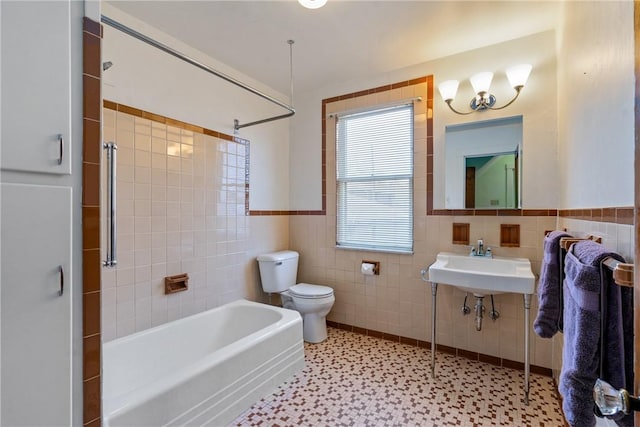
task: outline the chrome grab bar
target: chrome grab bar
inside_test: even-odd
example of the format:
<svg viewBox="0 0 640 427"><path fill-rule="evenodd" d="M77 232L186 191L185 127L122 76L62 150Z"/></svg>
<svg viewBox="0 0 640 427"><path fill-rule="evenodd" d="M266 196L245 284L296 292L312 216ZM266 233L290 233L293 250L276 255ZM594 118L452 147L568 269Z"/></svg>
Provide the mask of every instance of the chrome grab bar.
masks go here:
<svg viewBox="0 0 640 427"><path fill-rule="evenodd" d="M103 266L112 267L117 265L116 248L116 232L117 228L116 219L116 161L117 145L113 142L103 143L103 148L107 150L107 166L108 170L107 185L108 236L107 241L106 259L103 263Z"/></svg>

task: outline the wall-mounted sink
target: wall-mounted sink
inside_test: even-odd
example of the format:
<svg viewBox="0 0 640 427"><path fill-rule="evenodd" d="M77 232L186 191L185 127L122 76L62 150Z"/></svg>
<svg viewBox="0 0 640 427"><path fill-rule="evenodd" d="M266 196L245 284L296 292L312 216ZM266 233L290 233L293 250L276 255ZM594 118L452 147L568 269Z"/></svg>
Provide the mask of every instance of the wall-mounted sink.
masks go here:
<svg viewBox="0 0 640 427"><path fill-rule="evenodd" d="M482 301L484 296L509 292L523 294L524 308L524 339L525 343L524 368L524 404L529 405L530 372L529 351L529 322L532 295L535 287L535 278L532 272L530 261L524 258L488 257L463 255L453 253L441 252L434 263L421 271L422 279L431 282L432 293L431 370L432 379L435 377L436 333L436 300L438 284L450 285L466 292L473 293L476 297L476 329L480 330L484 308Z"/></svg>
<svg viewBox="0 0 640 427"><path fill-rule="evenodd" d="M510 292L525 294L534 294L535 277L531 269L530 261L526 258L486 257L477 257L452 253L443 252L438 254L436 261L429 268L429 282L452 285L463 291L472 293L476 296L480 296Z"/></svg>

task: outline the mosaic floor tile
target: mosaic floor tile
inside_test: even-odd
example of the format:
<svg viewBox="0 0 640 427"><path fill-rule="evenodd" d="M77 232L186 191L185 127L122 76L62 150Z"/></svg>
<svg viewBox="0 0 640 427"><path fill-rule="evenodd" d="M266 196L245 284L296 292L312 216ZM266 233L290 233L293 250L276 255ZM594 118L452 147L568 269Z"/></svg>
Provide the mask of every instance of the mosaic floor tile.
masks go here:
<svg viewBox="0 0 640 427"><path fill-rule="evenodd" d="M533 426L564 427L564 421L551 378L532 374L530 380L530 406L524 405L522 387L524 374L519 371L503 368L442 353L437 354L436 379L430 377L430 350L329 328L329 337L325 342L318 344L305 344L305 368L288 382L279 387L273 394L262 399L234 420L229 426L267 426L271 427L304 426L415 426L438 427Z"/></svg>

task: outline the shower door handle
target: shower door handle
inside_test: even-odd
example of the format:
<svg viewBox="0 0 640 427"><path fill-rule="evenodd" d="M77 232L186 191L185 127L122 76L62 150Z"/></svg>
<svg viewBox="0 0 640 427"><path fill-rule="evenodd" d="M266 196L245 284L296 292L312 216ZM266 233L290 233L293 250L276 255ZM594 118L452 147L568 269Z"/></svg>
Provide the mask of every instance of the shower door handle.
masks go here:
<svg viewBox="0 0 640 427"><path fill-rule="evenodd" d="M103 263L103 266L112 267L117 265L116 244L116 234L117 230L116 217L116 155L117 145L113 142L103 143L103 147L107 152L107 228L108 226L107 238L106 259Z"/></svg>

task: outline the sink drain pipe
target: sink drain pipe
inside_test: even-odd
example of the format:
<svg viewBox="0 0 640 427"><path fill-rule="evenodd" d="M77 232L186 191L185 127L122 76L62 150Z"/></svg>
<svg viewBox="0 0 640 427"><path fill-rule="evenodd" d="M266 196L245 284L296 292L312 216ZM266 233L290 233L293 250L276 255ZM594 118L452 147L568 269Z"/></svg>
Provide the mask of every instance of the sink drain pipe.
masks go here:
<svg viewBox="0 0 640 427"><path fill-rule="evenodd" d="M481 331L482 327L484 307L483 302L484 297L478 296L476 296L475 312L476 316L475 321L476 325L476 329L477 331Z"/></svg>
<svg viewBox="0 0 640 427"><path fill-rule="evenodd" d="M476 316L476 331L482 331L483 315L485 308L483 302L484 298L483 296L476 296L475 312ZM495 309L494 298L491 294L491 310L489 313L490 318L494 321L500 317L499 312ZM465 295L465 301L463 304L463 313L465 314L469 313L465 310L468 309L466 302L467 297Z"/></svg>

